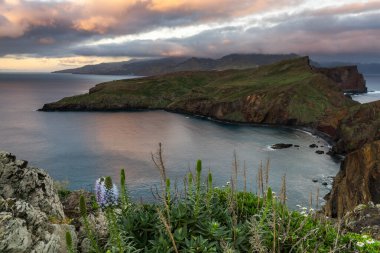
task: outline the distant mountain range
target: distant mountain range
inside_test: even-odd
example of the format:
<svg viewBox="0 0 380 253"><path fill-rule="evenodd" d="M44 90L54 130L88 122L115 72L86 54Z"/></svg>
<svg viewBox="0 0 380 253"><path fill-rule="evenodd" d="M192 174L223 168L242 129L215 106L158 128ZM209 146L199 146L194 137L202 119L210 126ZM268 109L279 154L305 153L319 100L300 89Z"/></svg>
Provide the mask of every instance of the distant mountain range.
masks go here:
<svg viewBox="0 0 380 253"><path fill-rule="evenodd" d="M182 71L199 71L235 69L241 69L254 68L263 65L269 64L283 60L296 58L300 56L293 54L230 54L218 59L189 57L175 57L146 60L134 60L121 62L105 63L94 65L87 65L79 68L56 71L55 73L91 74L116 75L127 75L150 76Z"/></svg>
<svg viewBox="0 0 380 253"><path fill-rule="evenodd" d="M119 62L107 63L103 63L95 65L88 65L78 68L56 71L55 73L90 74L111 75L127 75L150 76L182 71L199 71L235 69L245 69L258 67L258 66L271 64L282 60L298 58L299 56L295 54L230 54L218 59L190 57L173 57L145 60L134 60ZM380 74L380 63L372 63L366 64L362 63L338 62L317 62L313 61L312 64L317 67L333 67L357 65L360 72L364 74Z"/></svg>

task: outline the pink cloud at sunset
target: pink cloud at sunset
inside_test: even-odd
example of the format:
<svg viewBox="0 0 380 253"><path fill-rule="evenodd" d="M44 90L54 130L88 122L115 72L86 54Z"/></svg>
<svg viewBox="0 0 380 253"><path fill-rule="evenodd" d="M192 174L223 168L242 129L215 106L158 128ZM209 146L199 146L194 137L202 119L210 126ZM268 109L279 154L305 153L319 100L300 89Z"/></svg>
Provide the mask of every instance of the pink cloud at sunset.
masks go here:
<svg viewBox="0 0 380 253"><path fill-rule="evenodd" d="M229 53L288 53L309 54L319 57L329 56L344 57L354 55L364 61L376 61L380 56L379 44L380 36L380 0L370 1L353 1L349 0L336 2L322 0L317 2L310 0L277 1L253 0L232 1L228 0L193 1L177 0L144 0L124 1L120 0L108 1L93 0L71 1L48 1L0 0L0 64L13 57L32 58L54 58L91 57L104 60L117 57L127 58L138 57L187 56L216 57Z"/></svg>

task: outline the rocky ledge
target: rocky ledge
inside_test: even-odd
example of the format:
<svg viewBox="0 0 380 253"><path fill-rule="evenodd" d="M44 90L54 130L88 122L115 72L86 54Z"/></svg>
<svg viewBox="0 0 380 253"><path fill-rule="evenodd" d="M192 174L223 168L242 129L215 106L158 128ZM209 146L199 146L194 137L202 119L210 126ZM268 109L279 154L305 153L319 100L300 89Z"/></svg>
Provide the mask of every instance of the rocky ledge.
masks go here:
<svg viewBox="0 0 380 253"><path fill-rule="evenodd" d="M74 226L64 224L65 217L62 205L54 188L53 180L47 173L40 169L28 167L26 161L16 160L15 156L6 152L0 152L0 252L33 252L37 253L42 252L66 252L66 248L65 237L66 231L71 231L74 238L75 238Z"/></svg>
<svg viewBox="0 0 380 253"><path fill-rule="evenodd" d="M90 252L90 244L85 232L83 223L79 213L79 199L82 194L87 198L88 213L88 219L91 226L95 229L97 238L103 243L108 236L107 226L105 216L101 210L92 208L92 197L90 193L81 191L72 192L61 202L54 185L52 178L43 170L27 166L28 162L21 160L17 160L15 156L7 152L0 152L0 252L9 253L66 253L66 232L70 233L73 241L73 245L76 252Z"/></svg>

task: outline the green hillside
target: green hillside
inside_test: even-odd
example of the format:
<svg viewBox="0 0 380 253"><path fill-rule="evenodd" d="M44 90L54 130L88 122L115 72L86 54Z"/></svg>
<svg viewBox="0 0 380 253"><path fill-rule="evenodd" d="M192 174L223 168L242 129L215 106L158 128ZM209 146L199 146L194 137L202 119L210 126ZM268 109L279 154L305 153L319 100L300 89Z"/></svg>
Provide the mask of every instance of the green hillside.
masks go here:
<svg viewBox="0 0 380 253"><path fill-rule="evenodd" d="M47 104L41 109L45 111L99 111L145 109L163 109L212 117L217 119L242 122L300 125L316 124L330 112L356 103L346 98L334 82L323 75L312 70L307 57L302 57L252 69L240 70L181 72L157 76L109 82L96 85L88 94L65 98L55 103Z"/></svg>

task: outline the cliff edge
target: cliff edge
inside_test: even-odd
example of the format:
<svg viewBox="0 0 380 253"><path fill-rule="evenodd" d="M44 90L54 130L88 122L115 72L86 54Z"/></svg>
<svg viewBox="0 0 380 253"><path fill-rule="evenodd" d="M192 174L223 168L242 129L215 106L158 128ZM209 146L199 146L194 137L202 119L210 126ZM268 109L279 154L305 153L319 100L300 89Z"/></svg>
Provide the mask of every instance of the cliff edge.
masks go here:
<svg viewBox="0 0 380 253"><path fill-rule="evenodd" d="M324 208L326 215L333 217L340 217L345 216L346 212L354 210L354 208L360 204L366 204L371 201L375 204L380 204L380 140L366 144L361 148L347 155L342 163L341 168L334 180L332 191L326 196L327 203Z"/></svg>

